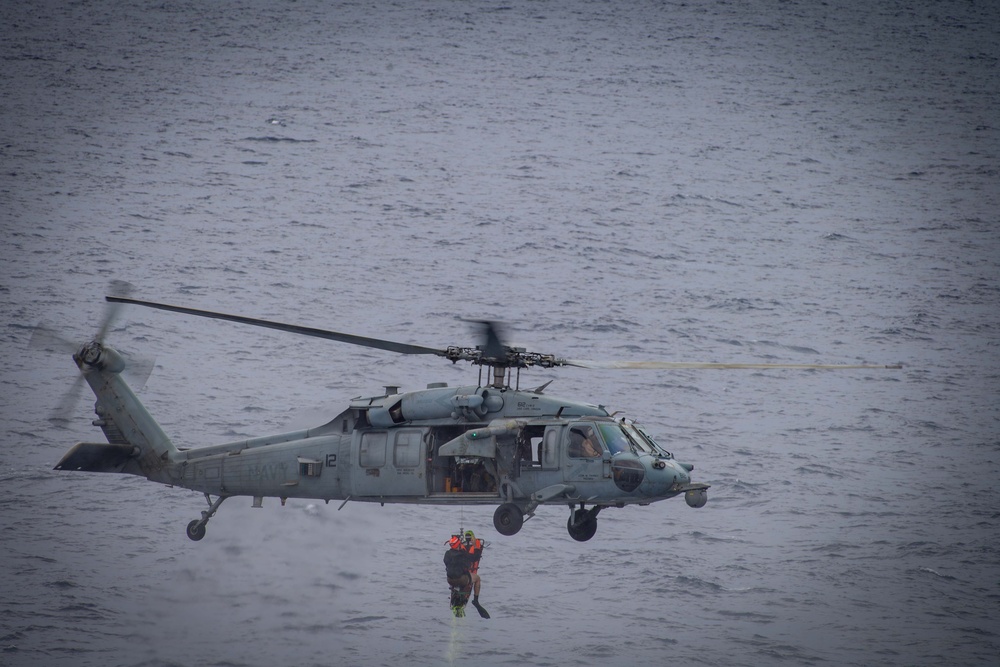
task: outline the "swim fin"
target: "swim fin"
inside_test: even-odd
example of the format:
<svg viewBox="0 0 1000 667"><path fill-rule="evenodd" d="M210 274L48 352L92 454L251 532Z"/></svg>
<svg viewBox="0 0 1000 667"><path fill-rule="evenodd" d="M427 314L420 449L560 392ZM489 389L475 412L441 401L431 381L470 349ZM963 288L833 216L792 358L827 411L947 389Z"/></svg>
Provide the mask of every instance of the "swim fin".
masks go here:
<svg viewBox="0 0 1000 667"><path fill-rule="evenodd" d="M482 618L487 619L491 619L490 615L484 607L482 607L478 601L474 599L472 602Z"/></svg>

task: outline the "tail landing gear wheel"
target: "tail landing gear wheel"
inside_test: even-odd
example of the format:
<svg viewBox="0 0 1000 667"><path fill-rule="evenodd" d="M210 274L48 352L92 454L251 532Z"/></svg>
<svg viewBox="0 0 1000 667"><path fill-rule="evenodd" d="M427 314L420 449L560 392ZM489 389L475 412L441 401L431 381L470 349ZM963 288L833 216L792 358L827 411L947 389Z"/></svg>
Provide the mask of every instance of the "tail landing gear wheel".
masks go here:
<svg viewBox="0 0 1000 667"><path fill-rule="evenodd" d="M494 525L496 530L502 535L511 536L519 532L523 524L524 516L520 508L515 503L504 503L497 508L494 515Z"/></svg>
<svg viewBox="0 0 1000 667"><path fill-rule="evenodd" d="M567 526L569 534L574 540L582 542L590 540L596 534L597 524L596 509L588 511L581 508L581 509L572 510Z"/></svg>
<svg viewBox="0 0 1000 667"><path fill-rule="evenodd" d="M188 525L186 529L186 533L189 538L194 541L198 541L204 538L206 533L206 524L215 514L221 504L228 496L220 496L213 502L209 494L205 493L205 498L209 505L209 511L202 511L202 518L199 520L192 520Z"/></svg>
<svg viewBox="0 0 1000 667"><path fill-rule="evenodd" d="M186 533L189 538L194 541L198 541L205 537L206 531L206 525L202 522L198 520L193 520L187 525Z"/></svg>

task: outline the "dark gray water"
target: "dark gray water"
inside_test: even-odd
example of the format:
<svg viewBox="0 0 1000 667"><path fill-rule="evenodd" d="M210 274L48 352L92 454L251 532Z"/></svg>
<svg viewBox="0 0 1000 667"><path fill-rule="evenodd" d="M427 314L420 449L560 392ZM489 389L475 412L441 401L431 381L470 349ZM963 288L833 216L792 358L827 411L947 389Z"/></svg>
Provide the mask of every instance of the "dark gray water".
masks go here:
<svg viewBox="0 0 1000 667"><path fill-rule="evenodd" d="M453 2L42 2L1 4L0 299L5 341L0 357L0 665L653 665L995 665L1000 651L1000 363L1000 8L988 2ZM579 359L905 363L903 371L534 371L523 384L554 381L548 392L603 403L638 419L712 487L708 506L694 511L679 501L604 512L596 538L581 545L565 535L565 508L544 508L512 539L493 533L490 510L270 502L256 511L240 498L224 504L202 543L187 541L183 527L203 509L201 496L128 478L51 471L72 442L98 439L87 397L66 424L48 419L75 378L72 360L27 348L32 328L43 320L82 340L94 333L111 279L128 279L148 298L434 346L475 342L465 318L501 318L529 349ZM139 396L177 444L195 446L318 423L381 385L474 382L475 369L158 312L127 309L109 338L117 347L156 358L156 369ZM461 523L492 542L481 570L490 621L449 617L441 545Z"/></svg>

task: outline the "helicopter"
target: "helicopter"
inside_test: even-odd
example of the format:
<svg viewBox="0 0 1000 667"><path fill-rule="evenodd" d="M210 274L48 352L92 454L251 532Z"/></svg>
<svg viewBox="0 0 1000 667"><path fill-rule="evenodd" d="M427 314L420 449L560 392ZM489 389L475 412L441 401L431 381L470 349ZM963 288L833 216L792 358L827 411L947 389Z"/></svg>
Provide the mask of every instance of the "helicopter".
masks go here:
<svg viewBox="0 0 1000 667"><path fill-rule="evenodd" d="M649 504L683 495L688 506L699 509L707 504L709 484L692 481L693 464L679 461L637 422L612 414L605 407L544 394L551 381L533 389L520 389L520 372L529 367L638 368L899 368L868 364L744 364L665 362L595 362L565 359L504 344L495 322L481 322L482 343L474 347L434 348L285 323L136 299L119 289L107 297L108 312L95 337L83 345L72 344L72 358L96 396L94 425L101 428L107 442L77 442L56 465L55 470L131 474L162 484L202 493L209 507L186 526L186 536L195 542L205 538L207 525L225 500L239 496L251 498L253 507L261 507L264 498L340 500L340 510L349 502L407 503L440 506L494 505L493 525L499 534L513 537L543 504L568 506L567 531L571 538L584 543L596 534L598 513L610 508ZM434 355L454 363L466 361L480 368L478 384L454 387L435 382L420 390L403 392L390 386L380 395L353 398L344 410L318 427L192 448L177 447L143 406L122 375L131 361L103 341L119 308L126 304L266 328L409 355Z"/></svg>

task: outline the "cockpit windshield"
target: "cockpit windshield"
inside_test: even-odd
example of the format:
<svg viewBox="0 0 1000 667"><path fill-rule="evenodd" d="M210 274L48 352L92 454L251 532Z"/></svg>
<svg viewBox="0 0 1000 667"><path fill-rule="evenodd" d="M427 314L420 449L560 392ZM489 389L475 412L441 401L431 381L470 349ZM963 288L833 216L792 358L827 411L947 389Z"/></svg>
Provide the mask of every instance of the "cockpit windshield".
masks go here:
<svg viewBox="0 0 1000 667"><path fill-rule="evenodd" d="M641 453L654 454L658 453L656 450L647 440L632 424L623 422L621 425L622 429L633 443L633 447L636 453Z"/></svg>
<svg viewBox="0 0 1000 667"><path fill-rule="evenodd" d="M671 458L671 454L661 447L636 425L622 420L621 422L602 422L598 424L598 428L608 449L612 455L627 452Z"/></svg>
<svg viewBox="0 0 1000 667"><path fill-rule="evenodd" d="M624 429L638 440L644 443L644 451L663 456L668 458L672 458L672 454L657 443L637 425L627 423L622 425Z"/></svg>
<svg viewBox="0 0 1000 667"><path fill-rule="evenodd" d="M612 455L624 452L639 454L645 453L654 455L660 453L650 441L630 424L622 422L605 423L599 423L599 429L608 448Z"/></svg>
<svg viewBox="0 0 1000 667"><path fill-rule="evenodd" d="M618 423L600 423L598 426L609 451L614 455L623 452L632 452L634 448L628 436L623 432Z"/></svg>

